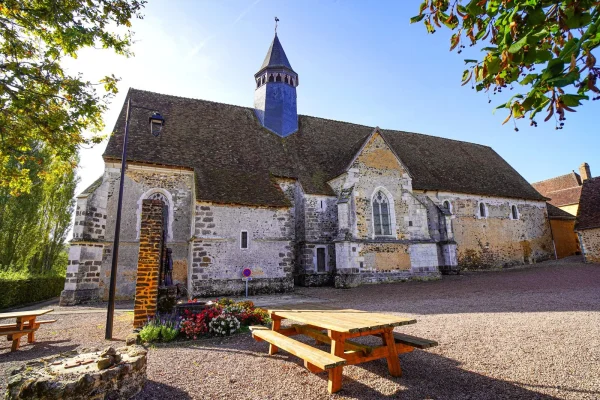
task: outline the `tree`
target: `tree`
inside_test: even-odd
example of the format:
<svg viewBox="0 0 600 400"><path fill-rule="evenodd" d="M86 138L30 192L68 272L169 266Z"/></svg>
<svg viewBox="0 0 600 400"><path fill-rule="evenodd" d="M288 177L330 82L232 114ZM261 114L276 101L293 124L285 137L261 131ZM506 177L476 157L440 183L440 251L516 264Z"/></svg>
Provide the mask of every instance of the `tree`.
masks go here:
<svg viewBox="0 0 600 400"><path fill-rule="evenodd" d="M600 75L594 50L600 45L600 0L424 0L420 7L419 15L411 18L411 23L423 21L428 32L432 33L444 26L456 32L450 38L450 49L462 53L466 42L471 46L487 44L482 50L486 55L479 60L471 59L464 60L468 67L462 75L463 86L469 83L478 91L500 93L504 89L517 83L525 87L523 94L516 94L496 108L508 108L509 115L503 123L528 116L533 126L538 126L534 118L540 112L545 111L545 122L555 116L557 129L564 127L565 111L574 113L583 100L600 100L600 91L597 81Z"/></svg>
<svg viewBox="0 0 600 400"><path fill-rule="evenodd" d="M29 178L32 183L30 191L17 196L12 195L8 187L0 188L0 271L9 269L34 273L42 273L65 266L58 264L65 249L64 242L70 227L74 204L73 198L77 181L73 169L64 172L60 161L42 146L32 146L31 155L37 160L42 159L42 163L30 160L24 162L23 167L29 171Z"/></svg>
<svg viewBox="0 0 600 400"><path fill-rule="evenodd" d="M131 35L130 29L132 17L143 18L139 13L146 3L142 0L0 0L0 188L9 188L12 195L18 195L29 192L32 186L31 165L52 161L53 168L68 173L75 167L76 154L79 146L97 143L102 139L99 133L103 129L102 114L106 109L109 101L117 92L117 78L109 75L97 83L85 81L81 75L69 76L60 65L64 57L76 57L79 50L86 47L102 47L126 56L130 55ZM37 149L43 146L47 156L40 159ZM97 85L104 85L104 93L98 94ZM47 175L37 175L43 181ZM47 167L38 170L47 171Z"/></svg>

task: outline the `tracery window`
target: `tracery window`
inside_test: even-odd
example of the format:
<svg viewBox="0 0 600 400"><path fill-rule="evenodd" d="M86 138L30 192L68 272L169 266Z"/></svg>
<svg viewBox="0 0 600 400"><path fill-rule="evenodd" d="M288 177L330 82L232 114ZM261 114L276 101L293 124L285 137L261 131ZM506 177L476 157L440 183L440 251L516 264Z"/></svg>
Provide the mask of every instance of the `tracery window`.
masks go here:
<svg viewBox="0 0 600 400"><path fill-rule="evenodd" d="M392 235L390 212L390 202L386 195L382 191L378 191L373 200L373 212L374 230L376 236L381 235Z"/></svg>
<svg viewBox="0 0 600 400"><path fill-rule="evenodd" d="M163 208L163 226L166 234L168 235L169 219L169 202L167 198L163 193L159 192L155 192L148 196L147 198L153 200L158 200L162 201L164 205Z"/></svg>

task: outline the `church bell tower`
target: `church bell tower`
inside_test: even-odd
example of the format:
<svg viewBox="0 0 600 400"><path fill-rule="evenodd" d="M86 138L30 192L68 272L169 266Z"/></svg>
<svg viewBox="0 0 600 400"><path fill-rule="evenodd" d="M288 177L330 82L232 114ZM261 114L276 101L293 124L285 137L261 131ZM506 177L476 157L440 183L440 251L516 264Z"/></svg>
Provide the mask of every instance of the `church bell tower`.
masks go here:
<svg viewBox="0 0 600 400"><path fill-rule="evenodd" d="M275 31L275 36L261 67L255 75L255 83L256 87L254 101L255 113L263 126L282 137L289 136L298 130L298 120L296 94L296 88L298 84L298 76L291 66Z"/></svg>

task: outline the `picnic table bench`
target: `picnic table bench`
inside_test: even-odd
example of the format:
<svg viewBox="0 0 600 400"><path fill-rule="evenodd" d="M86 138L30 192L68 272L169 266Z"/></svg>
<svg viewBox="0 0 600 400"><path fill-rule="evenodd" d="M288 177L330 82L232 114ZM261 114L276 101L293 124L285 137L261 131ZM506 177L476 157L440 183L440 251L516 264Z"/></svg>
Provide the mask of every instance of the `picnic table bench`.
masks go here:
<svg viewBox="0 0 600 400"><path fill-rule="evenodd" d="M304 366L313 373L328 371L328 391L333 394L341 389L343 366L357 364L383 358L387 358L388 370L392 376L401 376L401 369L398 354L410 352L416 348L423 349L436 346L438 342L413 336L393 332L394 327L417 323L413 319L349 309L335 309L322 304L306 305L296 308L281 308L267 310L273 321L271 329L263 326L254 326L250 327L254 340L269 342L269 355L277 353L281 349L304 360ZM331 345L329 353L291 338L296 335L304 335L314 338L317 344ZM369 335L380 336L384 343L380 346L371 346L356 342L348 339ZM290 327L282 328L280 322L286 318L303 324L294 324Z"/></svg>
<svg viewBox="0 0 600 400"><path fill-rule="evenodd" d="M56 320L44 320L40 321L36 320L37 317L53 311L53 309L46 309L44 310L36 310L4 313L0 313L0 320L5 319L16 318L16 323L0 324L0 336L7 336L7 340L12 341L11 351L16 351L20 346L20 337L27 335L29 344L35 342L35 333L42 324L46 324L56 322Z"/></svg>

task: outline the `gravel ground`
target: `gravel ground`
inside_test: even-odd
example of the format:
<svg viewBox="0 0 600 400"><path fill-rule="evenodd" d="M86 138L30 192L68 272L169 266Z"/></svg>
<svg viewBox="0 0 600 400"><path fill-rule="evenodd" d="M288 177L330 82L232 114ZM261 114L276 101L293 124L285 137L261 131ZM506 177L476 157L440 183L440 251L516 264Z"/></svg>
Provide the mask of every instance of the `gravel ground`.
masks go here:
<svg viewBox="0 0 600 400"><path fill-rule="evenodd" d="M413 282L362 287L348 290L337 290L330 288L297 288L297 299L327 302L337 306L416 317L418 324L397 328L401 332L437 340L441 345L426 351L417 350L400 356L404 375L399 378L389 377L385 360L379 360L357 366L344 367L343 391L331 396L327 394L326 374L311 374L301 366L300 360L284 352L272 357L267 355L267 344L254 342L248 333L226 338L152 346L149 353L148 382L138 399L366 399L392 398L413 399L600 399L600 265L586 264L572 258L531 267L492 272L473 272L455 276L445 276L441 281ZM71 313L67 310L56 316L59 322L40 328L36 345L25 345L19 352L11 353L8 341L0 348L0 370L39 357L75 348L107 345L103 340L105 314L96 312ZM123 310L116 313L115 336L122 341L130 330L132 313ZM5 376L0 376L0 389L5 390Z"/></svg>

